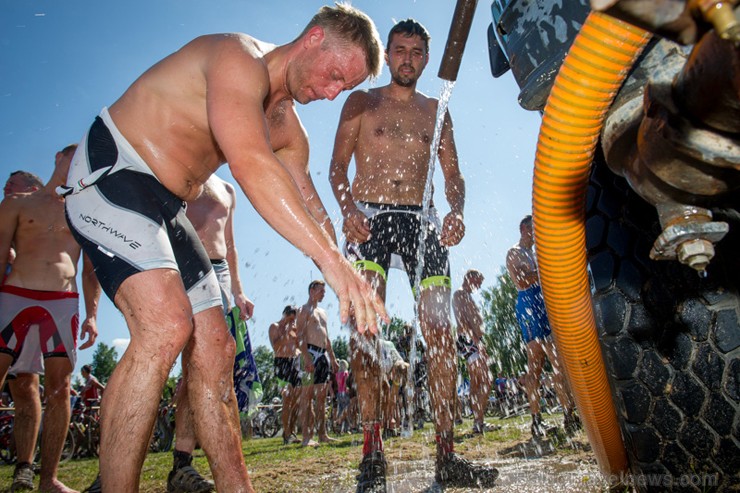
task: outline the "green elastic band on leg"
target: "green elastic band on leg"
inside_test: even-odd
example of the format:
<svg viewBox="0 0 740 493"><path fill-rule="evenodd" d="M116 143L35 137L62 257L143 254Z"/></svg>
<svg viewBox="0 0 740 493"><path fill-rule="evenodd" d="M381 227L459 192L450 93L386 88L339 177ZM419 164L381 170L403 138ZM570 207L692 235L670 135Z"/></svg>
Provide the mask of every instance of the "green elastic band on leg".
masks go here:
<svg viewBox="0 0 740 493"><path fill-rule="evenodd" d="M431 287L444 287L451 288L451 278L448 276L432 276L422 280L420 284L420 290ZM414 292L414 296L416 296L415 288L413 290Z"/></svg>
<svg viewBox="0 0 740 493"><path fill-rule="evenodd" d="M359 260L354 262L355 268L359 270L365 270L375 272L381 275L384 281L387 281L386 273L384 269L378 264L374 262L367 260Z"/></svg>

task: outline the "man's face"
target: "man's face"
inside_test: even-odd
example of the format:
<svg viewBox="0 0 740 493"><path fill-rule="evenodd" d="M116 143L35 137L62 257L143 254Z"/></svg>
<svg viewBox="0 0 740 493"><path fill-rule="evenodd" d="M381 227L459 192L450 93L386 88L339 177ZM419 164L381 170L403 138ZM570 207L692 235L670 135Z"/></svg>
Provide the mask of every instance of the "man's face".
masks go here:
<svg viewBox="0 0 740 493"><path fill-rule="evenodd" d="M305 41L305 47L304 56L299 57L288 67L287 80L288 89L295 100L302 104L324 99L333 100L343 91L352 89L364 81L368 75L364 51L359 46L351 44L339 44L332 42L332 38L326 36L321 28L315 27L309 32Z"/></svg>
<svg viewBox="0 0 740 493"><path fill-rule="evenodd" d="M530 247L534 244L533 229L533 225L531 221L524 223L521 233L522 243L525 247Z"/></svg>
<svg viewBox="0 0 740 493"><path fill-rule="evenodd" d="M391 37L391 42L386 51L386 59L390 72L392 80L397 84L403 87L409 87L413 86L421 75L428 61L428 54L425 43L418 35L408 36L402 33L396 33Z"/></svg>
<svg viewBox="0 0 740 493"><path fill-rule="evenodd" d="M325 286L323 285L316 285L316 286L312 288L311 293L312 291L312 297L318 301L320 301L319 302L323 300L325 295Z"/></svg>
<svg viewBox="0 0 740 493"><path fill-rule="evenodd" d="M290 330L294 328L295 327L296 315L297 314L293 313L285 316L286 327Z"/></svg>
<svg viewBox="0 0 740 493"><path fill-rule="evenodd" d="M472 275L470 279L470 285L474 292L475 291L480 289L484 280L483 276L479 275Z"/></svg>
<svg viewBox="0 0 740 493"><path fill-rule="evenodd" d="M34 186L30 186L24 177L20 175L13 175L8 178L4 187L4 196L6 197L13 194L20 193L29 193L38 189Z"/></svg>

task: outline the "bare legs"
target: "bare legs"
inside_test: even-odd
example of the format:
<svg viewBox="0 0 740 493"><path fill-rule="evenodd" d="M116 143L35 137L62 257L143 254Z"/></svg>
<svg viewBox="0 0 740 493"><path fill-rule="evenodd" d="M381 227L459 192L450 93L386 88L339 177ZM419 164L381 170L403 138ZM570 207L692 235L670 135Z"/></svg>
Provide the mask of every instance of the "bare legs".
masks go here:
<svg viewBox="0 0 740 493"><path fill-rule="evenodd" d="M103 488L124 492L136 492L139 488L139 475L146 452L149 435L153 426L162 389L175 359L187 344L182 363L188 367L188 398L194 415L196 435L208 457L219 491L252 491L241 451L238 418L231 374L234 355L234 342L228 333L220 306L193 315L179 275L175 270L157 269L136 274L123 282L114 301L125 316L131 335L131 342L108 383L101 409L101 442L100 465Z"/></svg>
<svg viewBox="0 0 740 493"><path fill-rule="evenodd" d="M65 357L53 357L45 359L45 388L46 406L43 415L43 426L41 448L41 467L39 487L40 492L74 492L57 480L57 471L63 447L68 431L70 416L70 376L73 370L70 360Z"/></svg>
<svg viewBox="0 0 740 493"><path fill-rule="evenodd" d="M13 396L15 411L13 430L16 445L17 461L21 463L25 462L29 463L33 462L33 457L41 422L41 405L39 389L39 377L35 374L19 374L16 379L8 381Z"/></svg>
<svg viewBox="0 0 740 493"><path fill-rule="evenodd" d="M468 370L471 380L471 404L473 412L475 424L479 427L480 431L484 431L482 427L484 422L485 412L488 402L488 397L491 391L492 381L488 366L488 359L483 348L479 348L480 353L478 357L472 364L468 364Z"/></svg>
<svg viewBox="0 0 740 493"><path fill-rule="evenodd" d="M426 356L428 365L432 404L435 416L435 430L438 436L438 454L451 452L453 445L453 431L454 409L456 397L455 390L456 369L457 365L455 345L451 333L450 310L450 288L434 286L422 290L419 312L421 329L427 344Z"/></svg>
<svg viewBox="0 0 740 493"><path fill-rule="evenodd" d="M528 369L525 384L530 407L530 413L535 414L540 413L540 379L544 366L545 356L549 359L553 368L553 375L555 390L560 403L566 413L574 409L574 405L565 376L559 363L553 341L536 339L527 343Z"/></svg>

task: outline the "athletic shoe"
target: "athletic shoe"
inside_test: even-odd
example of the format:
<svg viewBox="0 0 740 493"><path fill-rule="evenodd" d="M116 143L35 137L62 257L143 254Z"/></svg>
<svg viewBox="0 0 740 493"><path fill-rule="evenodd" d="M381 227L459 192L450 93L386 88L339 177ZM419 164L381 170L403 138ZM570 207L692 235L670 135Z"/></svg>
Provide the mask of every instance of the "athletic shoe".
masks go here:
<svg viewBox="0 0 740 493"><path fill-rule="evenodd" d="M186 466L179 469L171 471L168 476L167 489L167 493L209 493L215 491L215 487L213 482L205 479L191 466Z"/></svg>
<svg viewBox="0 0 740 493"><path fill-rule="evenodd" d="M27 463L23 463L16 466L13 477L13 481L10 490L11 493L21 491L34 490L34 473L32 465Z"/></svg>
<svg viewBox="0 0 740 493"><path fill-rule="evenodd" d="M102 493L100 474L98 473L93 483L86 489L85 489L83 493Z"/></svg>
<svg viewBox="0 0 740 493"><path fill-rule="evenodd" d="M474 422L472 429L472 434L475 435L479 435L477 434L483 435L485 430L485 424L483 423Z"/></svg>
<svg viewBox="0 0 740 493"><path fill-rule="evenodd" d="M531 433L534 439L544 439L547 435L547 429L542 421L541 413L537 413L532 415Z"/></svg>
<svg viewBox="0 0 740 493"><path fill-rule="evenodd" d="M437 483L443 486L471 488L485 488L492 487L499 474L498 470L493 467L474 464L454 453L449 453L443 458L437 460L435 479Z"/></svg>
<svg viewBox="0 0 740 493"><path fill-rule="evenodd" d="M360 474L356 477L358 481L356 493L386 493L386 463L383 452L376 451L365 456L359 466Z"/></svg>

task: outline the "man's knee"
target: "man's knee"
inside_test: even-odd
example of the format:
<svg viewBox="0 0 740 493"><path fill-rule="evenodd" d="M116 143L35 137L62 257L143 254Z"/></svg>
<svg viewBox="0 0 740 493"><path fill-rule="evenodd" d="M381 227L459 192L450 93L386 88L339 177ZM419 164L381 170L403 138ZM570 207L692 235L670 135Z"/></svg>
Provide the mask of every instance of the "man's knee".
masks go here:
<svg viewBox="0 0 740 493"><path fill-rule="evenodd" d="M39 401L40 396L39 391L39 380L37 375L27 374L20 374L14 379L9 381L9 386L13 396L16 406L25 404L34 403L35 401Z"/></svg>

